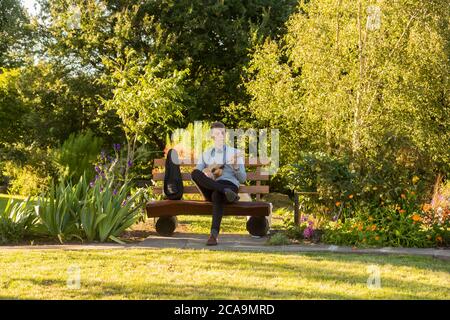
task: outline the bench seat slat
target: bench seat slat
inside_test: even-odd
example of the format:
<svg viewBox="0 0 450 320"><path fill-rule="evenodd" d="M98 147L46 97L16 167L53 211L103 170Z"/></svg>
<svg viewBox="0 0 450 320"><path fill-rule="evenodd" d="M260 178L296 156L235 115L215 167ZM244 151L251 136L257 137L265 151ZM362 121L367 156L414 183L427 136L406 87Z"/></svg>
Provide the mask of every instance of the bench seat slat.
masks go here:
<svg viewBox="0 0 450 320"><path fill-rule="evenodd" d="M260 185L262 186L240 186L239 191L240 193L259 194L265 194L269 193L269 186L264 186ZM184 194L193 194L200 193L197 187L195 186L184 186L183 191ZM162 194L163 190L162 191L162 187L153 187L153 190L155 194Z"/></svg>
<svg viewBox="0 0 450 320"><path fill-rule="evenodd" d="M146 206L147 216L152 217L172 216L181 215L212 215L212 203L206 201L184 200L161 200L148 202ZM271 204L268 202L263 202L261 201L257 202L239 201L234 203L224 205L224 215L233 216L270 216Z"/></svg>

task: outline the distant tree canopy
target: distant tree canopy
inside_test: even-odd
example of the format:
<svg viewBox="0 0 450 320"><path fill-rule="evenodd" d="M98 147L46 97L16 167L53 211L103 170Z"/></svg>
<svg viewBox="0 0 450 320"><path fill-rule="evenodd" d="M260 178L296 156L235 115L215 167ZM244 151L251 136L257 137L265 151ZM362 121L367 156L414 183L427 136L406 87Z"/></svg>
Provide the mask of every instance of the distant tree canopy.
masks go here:
<svg viewBox="0 0 450 320"><path fill-rule="evenodd" d="M266 37L276 38L285 31L284 23L295 9L297 0L233 0L225 1L183 0L143 1L139 0L119 1L75 0L43 0L42 5L49 21L47 45L49 52L55 59L70 62L72 67L105 76L111 72L111 62L120 68L130 49L134 51L140 64L144 65L156 60L171 60L171 65L167 64L167 69L190 70L184 85L187 93L194 98L184 113L187 122L202 118L222 118L221 108L233 102L237 103L245 101L247 97L245 90L240 87L242 69L249 60L248 54L252 51L253 45Z"/></svg>
<svg viewBox="0 0 450 320"><path fill-rule="evenodd" d="M12 83L4 83L3 89L14 93L8 101L15 95L21 106L20 127L24 135L10 135L27 144L34 143L41 146L55 146L62 143L71 133L89 129L109 142L135 138L135 132L139 141L151 144L155 148L162 148L167 133L194 120L209 119L221 119L227 116L227 105L245 105L249 97L242 85L241 75L255 44L262 43L265 38L275 39L285 32L285 22L296 9L296 0L206 1L78 0L38 0L41 10L37 17L29 17L18 0L1 1L0 66L7 68L21 67L16 77L4 77ZM232 126L233 116L226 119ZM0 111L9 108L5 102Z"/></svg>
<svg viewBox="0 0 450 320"><path fill-rule="evenodd" d="M31 35L31 29L30 22L25 10L22 6L19 0L2 0L0 3L0 67L14 67L23 63L26 56L24 53L25 49L30 47Z"/></svg>
<svg viewBox="0 0 450 320"><path fill-rule="evenodd" d="M371 7L372 1L338 0L316 0L300 3L300 13L292 15L287 24L288 30L282 41L267 40L264 45L258 47L248 69L249 79L246 86L252 97L249 107L259 122L265 126L278 127L282 130L283 160L287 162L295 162L302 151L321 151L333 156L350 157L356 169L363 173L378 172L378 177L407 169L411 172L431 173L442 170L449 173L450 155L450 14L447 0L417 1L387 1L376 3L377 7ZM393 181L398 176L385 177Z"/></svg>

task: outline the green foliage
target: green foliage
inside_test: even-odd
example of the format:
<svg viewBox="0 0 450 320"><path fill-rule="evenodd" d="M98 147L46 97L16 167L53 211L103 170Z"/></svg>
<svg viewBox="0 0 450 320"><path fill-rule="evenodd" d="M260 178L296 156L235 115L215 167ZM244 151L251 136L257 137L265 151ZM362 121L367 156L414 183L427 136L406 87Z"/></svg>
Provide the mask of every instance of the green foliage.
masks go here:
<svg viewBox="0 0 450 320"><path fill-rule="evenodd" d="M117 61L105 61L110 68L114 68L114 72L110 75L105 77L104 81L113 86L113 98L103 100L106 110L114 110L122 121L122 127L129 143L133 145L138 141L147 143L167 132L176 124L180 123L184 106L182 102L186 98L182 85L187 70L167 72L165 62L155 65L151 63L141 66L134 50L127 50L127 56L121 62L121 68L116 67Z"/></svg>
<svg viewBox="0 0 450 320"><path fill-rule="evenodd" d="M26 50L31 48L31 33L32 29L30 25L30 21L22 4L19 0L2 0L0 3L0 68L7 66L9 67L13 67L21 64L25 58Z"/></svg>
<svg viewBox="0 0 450 320"><path fill-rule="evenodd" d="M89 241L96 240L103 242L109 240L122 243L117 237L126 229L136 222L139 218L139 214L140 204L135 201L140 195L139 191L130 196L130 187L129 182L125 182L121 187L115 189L115 180L113 179L98 179L90 190L80 213L81 228Z"/></svg>
<svg viewBox="0 0 450 320"><path fill-rule="evenodd" d="M52 179L56 177L56 170L53 159L53 153L51 149L41 148L34 144L30 145L26 145L22 143L17 143L13 144L5 144L4 148L0 148L0 160L2 163L0 167L9 192L13 194L18 194L28 196L38 195L48 189Z"/></svg>
<svg viewBox="0 0 450 320"><path fill-rule="evenodd" d="M21 97L19 90L17 87L17 82L20 76L21 69L6 69L0 68L0 146L4 143L12 143L20 140L20 137L26 132L23 123L23 119L28 110L27 109L26 104Z"/></svg>
<svg viewBox="0 0 450 320"><path fill-rule="evenodd" d="M267 243L270 245L286 245L290 244L289 238L283 233L279 232L270 237Z"/></svg>
<svg viewBox="0 0 450 320"><path fill-rule="evenodd" d="M16 85L20 94L19 99L27 104L27 112L22 117L23 126L27 133L20 137L21 142L29 145L34 143L41 147L49 146L56 149L68 138L71 133L92 130L96 136L109 136L113 139L123 135L117 127L119 120L114 114L99 115L98 111L100 103L98 95L104 95L105 87L94 82L96 75L87 74L74 70L75 66L62 62L45 60L24 68L17 80Z"/></svg>
<svg viewBox="0 0 450 320"><path fill-rule="evenodd" d="M26 235L30 234L36 223L36 216L33 209L29 203L29 197L28 199L15 203L14 199L9 199L6 206L2 212L0 212L0 244L16 243L23 239Z"/></svg>
<svg viewBox="0 0 450 320"><path fill-rule="evenodd" d="M78 181L83 174L86 174L86 179L90 180L94 176L93 164L100 152L103 141L100 137L95 137L92 131L89 130L83 133L71 134L69 137L62 145L60 149L56 151L55 159L60 168L60 176L65 179L70 179L73 181Z"/></svg>
<svg viewBox="0 0 450 320"><path fill-rule="evenodd" d="M3 171L2 174L10 179L8 186L8 191L13 194L29 196L33 196L38 195L46 190L49 185L51 181L51 177L39 171L39 169L28 165L20 166L11 161L4 163Z"/></svg>
<svg viewBox="0 0 450 320"><path fill-rule="evenodd" d="M447 217L443 219L439 219L435 211L418 206L416 196L415 193L403 194L397 204L389 204L384 206L366 207L359 207L357 214L353 214L348 218L344 211L342 220L335 221L330 222L325 228L325 232L323 240L328 243L347 245L364 246L391 246L414 247L429 247L435 245L443 246L448 245L450 238L450 221Z"/></svg>
<svg viewBox="0 0 450 320"><path fill-rule="evenodd" d="M247 100L247 93L239 87L242 68L248 61L248 52L252 50L252 45L267 36L274 38L286 31L284 24L297 4L297 0L259 0L245 1L237 0L206 2L201 0L187 1L166 0L160 1L145 1L131 0L123 2L72 0L47 0L42 16L47 23L46 29L53 41L48 44L58 59L71 60L97 73L109 75L112 70L109 65L105 68L105 60L113 61L115 69L121 70L130 50L136 51L141 66L151 63L156 59L167 58L173 62L166 71L173 71L174 65L177 70L191 70L184 87L189 96L195 97L186 113L188 122L205 118L221 118L221 108L233 102L241 102Z"/></svg>
<svg viewBox="0 0 450 320"><path fill-rule="evenodd" d="M437 171L448 175L450 162L449 74L450 38L448 26L449 14L447 1L403 1L376 3L381 12L381 25L379 29L368 27L370 1L342 1L319 0L300 2L300 11L289 18L287 35L279 41L268 40L256 49L247 71L246 89L252 97L249 107L260 125L280 128L281 163L299 166L290 176L295 176L295 188L311 188L316 179L322 198L362 193L376 202L380 194L377 190L385 186L388 193L407 186L416 174L424 184L420 195L426 197ZM325 153L317 159L321 173L316 171L303 152ZM307 162L307 171L300 172Z"/></svg>
<svg viewBox="0 0 450 320"><path fill-rule="evenodd" d="M81 177L77 184L73 186L71 182L60 181L58 184L52 184L48 192L40 196L36 210L42 224L48 234L56 238L62 243L66 240L70 239L74 237L80 238L80 227L79 223L80 217L80 212L88 190L88 184L85 177Z"/></svg>

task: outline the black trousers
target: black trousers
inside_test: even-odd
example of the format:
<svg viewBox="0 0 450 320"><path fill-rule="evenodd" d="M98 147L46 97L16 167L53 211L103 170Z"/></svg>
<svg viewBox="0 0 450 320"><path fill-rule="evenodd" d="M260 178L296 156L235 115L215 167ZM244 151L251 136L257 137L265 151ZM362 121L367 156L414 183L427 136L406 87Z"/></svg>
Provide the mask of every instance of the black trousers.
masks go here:
<svg viewBox="0 0 450 320"><path fill-rule="evenodd" d="M195 169L191 174L192 179L197 186L205 199L205 200L213 202L213 214L211 230L211 234L217 237L220 230L220 225L222 220L224 209L224 204L228 202L224 194L224 189L228 188L232 190L237 193L239 189L235 184L230 181L224 180L220 180L216 181L206 176L201 170Z"/></svg>

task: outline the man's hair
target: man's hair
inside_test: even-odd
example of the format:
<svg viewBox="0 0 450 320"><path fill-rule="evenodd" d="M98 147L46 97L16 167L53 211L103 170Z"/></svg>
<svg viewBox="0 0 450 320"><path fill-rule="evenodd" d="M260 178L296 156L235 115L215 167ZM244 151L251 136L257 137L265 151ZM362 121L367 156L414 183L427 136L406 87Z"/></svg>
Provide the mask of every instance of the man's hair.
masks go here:
<svg viewBox="0 0 450 320"><path fill-rule="evenodd" d="M225 125L221 122L213 122L211 125L211 130L215 128L218 128L225 129Z"/></svg>

